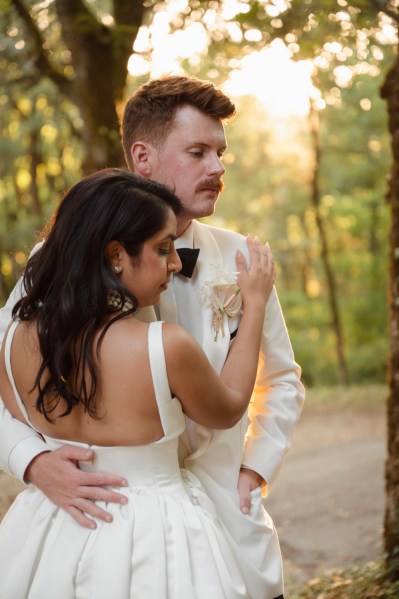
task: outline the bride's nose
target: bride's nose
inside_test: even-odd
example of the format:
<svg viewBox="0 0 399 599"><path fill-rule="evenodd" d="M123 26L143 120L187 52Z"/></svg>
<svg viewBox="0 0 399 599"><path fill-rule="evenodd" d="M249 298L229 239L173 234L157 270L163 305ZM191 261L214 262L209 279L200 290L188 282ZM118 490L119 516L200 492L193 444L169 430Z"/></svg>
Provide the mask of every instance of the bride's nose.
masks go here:
<svg viewBox="0 0 399 599"><path fill-rule="evenodd" d="M168 271L171 272L178 272L182 269L182 265L181 260L174 246L169 255L168 264Z"/></svg>

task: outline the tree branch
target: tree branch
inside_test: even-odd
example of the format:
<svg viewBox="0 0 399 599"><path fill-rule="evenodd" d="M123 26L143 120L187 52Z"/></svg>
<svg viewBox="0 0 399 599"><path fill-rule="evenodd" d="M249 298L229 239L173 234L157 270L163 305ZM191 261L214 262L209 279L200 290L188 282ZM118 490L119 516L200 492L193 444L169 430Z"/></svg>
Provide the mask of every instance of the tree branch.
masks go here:
<svg viewBox="0 0 399 599"><path fill-rule="evenodd" d="M41 33L22 0L12 0L13 5L23 22L29 38L32 43L37 55L35 62L38 69L42 74L47 76L59 87L61 91L65 92L70 83L63 73L53 65L49 58L49 54L44 49L44 45L45 41L42 36Z"/></svg>

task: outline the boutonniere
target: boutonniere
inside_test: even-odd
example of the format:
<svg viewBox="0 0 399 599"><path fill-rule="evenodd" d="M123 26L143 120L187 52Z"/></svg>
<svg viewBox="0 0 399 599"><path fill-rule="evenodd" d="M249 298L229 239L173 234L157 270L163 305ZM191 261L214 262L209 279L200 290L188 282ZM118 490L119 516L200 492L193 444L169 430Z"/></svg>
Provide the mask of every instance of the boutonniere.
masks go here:
<svg viewBox="0 0 399 599"><path fill-rule="evenodd" d="M237 273L233 273L228 270L221 264L211 265L211 277L201 286L200 293L201 299L207 306L211 308L213 315L212 324L212 328L214 332L214 339L216 342L220 329L224 338L225 335L224 326L224 316L231 318L235 318L240 314L242 303L240 288L236 285Z"/></svg>

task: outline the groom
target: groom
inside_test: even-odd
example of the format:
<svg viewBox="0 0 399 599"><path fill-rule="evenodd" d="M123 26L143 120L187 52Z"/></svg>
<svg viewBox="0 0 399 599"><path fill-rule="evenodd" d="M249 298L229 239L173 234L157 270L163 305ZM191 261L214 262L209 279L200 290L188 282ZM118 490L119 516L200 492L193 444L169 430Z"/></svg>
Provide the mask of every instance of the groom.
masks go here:
<svg viewBox="0 0 399 599"><path fill-rule="evenodd" d="M217 371L221 370L239 322L225 317L217 337L212 326L212 309L201 300L201 287L218 284L224 269L235 270L234 259L236 248L246 251L244 238L232 232L200 224L196 219L213 214L222 185L223 166L222 158L226 145L223 122L234 114L234 104L209 82L186 77L168 77L153 81L139 88L128 102L123 116L122 139L128 167L144 177L163 183L172 188L183 204L184 211L178 222L177 247L192 259L161 297L157 318L177 321L190 331L201 345ZM274 599L283 593L280 550L273 523L261 505L261 499L279 469L283 457L290 445L294 426L303 400L303 389L276 294L274 291L267 304L257 382L249 412L249 421L246 417L231 430L212 431L189 422L181 443L181 464L197 475L214 501L240 552L242 567L252 599ZM84 473L75 468L72 461L90 459L91 455L81 456L81 449L67 448L50 453L37 436L3 410L0 420L0 461L5 468L37 486L78 521L87 526L90 522L84 513L104 519L107 515L92 502L97 500L118 501L122 498L102 485L120 486L123 482L119 477L109 474ZM8 322L10 309L21 291L16 289L1 314L0 329ZM150 308L147 318L154 318Z"/></svg>

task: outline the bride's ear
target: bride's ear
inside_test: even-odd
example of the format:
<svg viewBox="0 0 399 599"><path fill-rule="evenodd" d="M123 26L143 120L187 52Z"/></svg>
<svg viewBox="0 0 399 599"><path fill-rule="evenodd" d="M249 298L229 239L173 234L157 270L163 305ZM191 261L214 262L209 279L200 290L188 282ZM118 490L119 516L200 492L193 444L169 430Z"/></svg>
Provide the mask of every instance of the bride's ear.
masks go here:
<svg viewBox="0 0 399 599"><path fill-rule="evenodd" d="M123 269L123 264L122 258L124 249L120 243L115 240L113 240L108 243L106 251L107 260L112 270L117 274L121 274Z"/></svg>

